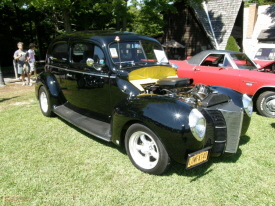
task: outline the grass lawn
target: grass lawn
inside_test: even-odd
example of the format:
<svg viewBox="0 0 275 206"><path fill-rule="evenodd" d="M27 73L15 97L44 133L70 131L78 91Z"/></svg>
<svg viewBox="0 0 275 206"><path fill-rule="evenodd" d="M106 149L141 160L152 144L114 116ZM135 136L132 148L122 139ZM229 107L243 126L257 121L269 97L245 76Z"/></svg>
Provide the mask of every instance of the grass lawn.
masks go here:
<svg viewBox="0 0 275 206"><path fill-rule="evenodd" d="M9 84L4 87L0 87L0 178L0 194L2 201L2 205L85 205L151 205L179 205L241 205L275 205L275 145L274 136L275 120L260 116L254 112L251 124L246 136L242 137L240 146L236 155L228 157L213 158L207 163L186 172L184 165L173 162L170 170L161 176L148 175L137 170L131 163L126 154L124 149L118 148L114 145L100 140L80 130L58 118L45 118L40 111L39 105L34 95L34 87L23 87L19 84Z"/></svg>

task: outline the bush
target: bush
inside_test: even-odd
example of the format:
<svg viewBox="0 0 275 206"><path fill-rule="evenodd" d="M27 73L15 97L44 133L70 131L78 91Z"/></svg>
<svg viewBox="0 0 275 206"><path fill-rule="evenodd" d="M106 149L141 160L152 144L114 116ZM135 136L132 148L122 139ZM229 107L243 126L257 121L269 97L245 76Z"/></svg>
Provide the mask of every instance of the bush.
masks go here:
<svg viewBox="0 0 275 206"><path fill-rule="evenodd" d="M233 38L235 37L230 36L228 40L227 45L225 49L227 50L238 51L240 50L240 48L237 44L235 39Z"/></svg>

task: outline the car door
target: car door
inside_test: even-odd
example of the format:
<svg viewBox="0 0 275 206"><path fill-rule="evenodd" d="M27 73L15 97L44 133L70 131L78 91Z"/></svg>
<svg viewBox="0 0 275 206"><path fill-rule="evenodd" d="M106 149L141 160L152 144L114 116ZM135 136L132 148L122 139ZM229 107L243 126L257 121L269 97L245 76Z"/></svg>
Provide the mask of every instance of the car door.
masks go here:
<svg viewBox="0 0 275 206"><path fill-rule="evenodd" d="M232 67L232 64L229 58L224 54L210 54L204 59L200 65L196 65L193 70L193 76L195 85L196 84L200 83L210 85L222 86L231 88L237 90L239 89L240 81L239 74L239 70Z"/></svg>
<svg viewBox="0 0 275 206"><path fill-rule="evenodd" d="M47 54L47 61L50 66L48 69L50 70L52 74L54 74L59 84L62 89L66 89L65 74L64 69L68 67L68 43L65 41L61 41L54 43L52 46L49 54Z"/></svg>
<svg viewBox="0 0 275 206"><path fill-rule="evenodd" d="M105 64L105 55L102 49L97 45L93 43L89 42L72 42L70 46L70 58L69 67L66 71L66 91L64 91L64 95L70 104L73 109L82 114L102 121L109 122L111 114L110 89L109 80L110 80L108 67ZM88 65L87 62L91 62L93 59L94 65Z"/></svg>

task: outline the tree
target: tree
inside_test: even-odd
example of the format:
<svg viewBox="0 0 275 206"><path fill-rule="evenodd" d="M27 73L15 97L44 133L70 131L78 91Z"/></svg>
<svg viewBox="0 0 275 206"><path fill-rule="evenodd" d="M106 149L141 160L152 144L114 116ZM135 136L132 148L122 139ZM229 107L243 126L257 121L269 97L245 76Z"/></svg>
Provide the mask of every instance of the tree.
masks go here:
<svg viewBox="0 0 275 206"><path fill-rule="evenodd" d="M130 2L131 4L129 12L133 17L133 19L128 28L135 32L144 34L149 36L153 36L159 34L163 32L162 30L164 25L163 18L162 14L166 12L174 13L178 10L174 7L174 3L178 2L182 2L187 6L201 6L201 5L204 0L131 0Z"/></svg>
<svg viewBox="0 0 275 206"><path fill-rule="evenodd" d="M76 0L49 0L45 1L37 0L27 0L25 1L28 7L29 5L35 7L38 11L49 10L49 8L53 10L54 15L53 17L55 20L56 29L58 29L58 20L57 13L60 13L62 17L63 22L65 31L68 33L72 31L71 27L71 23L70 16L71 12L74 7L74 4L78 1ZM88 1L82 1L81 0L82 4L86 5Z"/></svg>
<svg viewBox="0 0 275 206"><path fill-rule="evenodd" d="M121 30L125 31L127 26L126 25L127 20L129 20L130 16L128 13L128 11L127 4L128 0L104 0L106 1L99 2L95 5L94 10L100 12L100 14L104 14L104 15L108 14L109 16L110 17L115 19L115 21L116 27L115 25L116 30Z"/></svg>
<svg viewBox="0 0 275 206"><path fill-rule="evenodd" d="M262 5L273 5L274 4L274 0L247 0L249 1L245 1L245 5L248 6L249 6L249 4L257 3L257 4L261 6Z"/></svg>
<svg viewBox="0 0 275 206"><path fill-rule="evenodd" d="M240 48L237 44L236 41L233 36L230 36L228 40L227 45L225 49L227 50L238 51L240 50Z"/></svg>

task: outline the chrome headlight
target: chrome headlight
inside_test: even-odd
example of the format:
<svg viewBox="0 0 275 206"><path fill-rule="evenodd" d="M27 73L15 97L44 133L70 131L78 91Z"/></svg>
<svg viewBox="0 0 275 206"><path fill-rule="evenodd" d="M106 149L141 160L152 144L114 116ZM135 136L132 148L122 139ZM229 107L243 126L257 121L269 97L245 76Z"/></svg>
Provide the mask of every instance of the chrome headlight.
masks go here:
<svg viewBox="0 0 275 206"><path fill-rule="evenodd" d="M206 131L206 121L204 117L201 112L200 112L196 109L192 109L192 110L189 115L189 125L192 132L194 136L197 140L202 141L204 139Z"/></svg>
<svg viewBox="0 0 275 206"><path fill-rule="evenodd" d="M249 95L244 94L242 98L243 106L245 111L248 116L251 116L253 111L253 102L251 98L249 97L247 96Z"/></svg>

